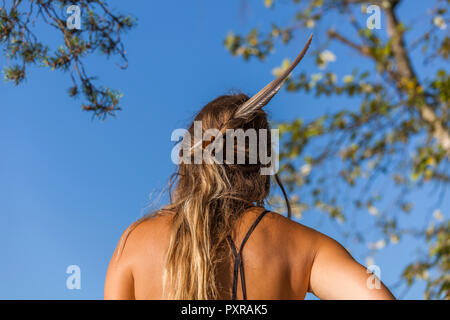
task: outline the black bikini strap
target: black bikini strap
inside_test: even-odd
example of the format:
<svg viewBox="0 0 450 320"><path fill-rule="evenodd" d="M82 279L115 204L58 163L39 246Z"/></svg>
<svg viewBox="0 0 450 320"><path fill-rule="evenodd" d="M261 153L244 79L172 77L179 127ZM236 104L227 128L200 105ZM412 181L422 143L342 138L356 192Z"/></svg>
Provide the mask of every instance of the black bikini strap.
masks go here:
<svg viewBox="0 0 450 320"><path fill-rule="evenodd" d="M238 268L238 267L241 263L240 262L240 255L236 250L236 248L232 239L229 235L228 238L233 252L234 258L234 264L233 277L232 296L232 300L236 300L237 286ZM242 278L241 276L241 280L242 282Z"/></svg>
<svg viewBox="0 0 450 320"><path fill-rule="evenodd" d="M245 236L240 247L239 252L237 250L233 240L229 234L227 238L229 242L235 259L234 264L233 280L232 295L232 300L236 300L237 288L237 280L238 274L240 271L241 279L241 285L243 293L243 299L245 300L247 299L246 295L246 291L244 271L242 257L242 251L245 244L253 231L264 216L269 210L264 210L258 217L252 225Z"/></svg>

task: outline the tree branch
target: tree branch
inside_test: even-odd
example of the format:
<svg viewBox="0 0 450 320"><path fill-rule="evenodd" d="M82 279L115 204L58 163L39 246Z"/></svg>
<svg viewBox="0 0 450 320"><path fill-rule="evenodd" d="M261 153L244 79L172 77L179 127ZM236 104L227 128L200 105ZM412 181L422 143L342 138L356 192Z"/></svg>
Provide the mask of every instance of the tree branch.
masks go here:
<svg viewBox="0 0 450 320"><path fill-rule="evenodd" d="M359 45L351 41L333 29L328 30L328 36L333 39L335 39L349 46L360 53L361 54L368 57L371 57L369 47L365 45Z"/></svg>
<svg viewBox="0 0 450 320"><path fill-rule="evenodd" d="M413 79L419 82L413 68L404 44L403 33L400 29L400 25L395 12L395 4L384 9L387 19L387 31L392 41L392 50L397 66L397 72L402 78L409 79ZM450 158L450 135L449 131L440 120L433 109L433 108L426 104L423 104L419 109L420 115L423 121L430 125L433 131L433 135L436 139L446 151L447 154Z"/></svg>

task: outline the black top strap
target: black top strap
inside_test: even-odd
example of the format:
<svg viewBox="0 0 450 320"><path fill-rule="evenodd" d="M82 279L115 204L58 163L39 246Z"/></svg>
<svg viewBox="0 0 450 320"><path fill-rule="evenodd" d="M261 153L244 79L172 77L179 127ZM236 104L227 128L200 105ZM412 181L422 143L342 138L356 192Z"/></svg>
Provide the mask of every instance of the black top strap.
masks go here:
<svg viewBox="0 0 450 320"><path fill-rule="evenodd" d="M245 278L244 273L242 257L242 251L245 244L253 231L264 216L269 210L264 210L258 217L252 225L245 236L240 247L239 252L237 250L233 240L229 234L227 238L229 242L235 259L234 264L233 280L232 295L232 300L236 300L237 288L237 280L238 274L240 271L241 279L241 285L243 293L243 299L245 300L247 299L246 294Z"/></svg>

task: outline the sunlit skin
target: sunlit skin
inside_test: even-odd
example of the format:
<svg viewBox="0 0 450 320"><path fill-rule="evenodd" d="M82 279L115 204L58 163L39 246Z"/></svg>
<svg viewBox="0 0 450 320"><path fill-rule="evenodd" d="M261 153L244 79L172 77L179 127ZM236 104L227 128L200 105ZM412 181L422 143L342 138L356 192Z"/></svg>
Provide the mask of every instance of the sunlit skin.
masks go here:
<svg viewBox="0 0 450 320"><path fill-rule="evenodd" d="M319 232L290 220L279 214L270 212L262 219L247 242L242 253L245 273L247 294L247 299L303 299L308 291L322 299L396 299L380 281L380 286L375 286L374 277L367 269L355 261L352 257L339 243ZM165 255L169 242L170 216L159 216L145 221L132 231L128 238L120 259L116 259L117 248L110 262L105 282L104 299L162 299L162 279ZM238 247L248 229L263 209L255 207L246 211L236 225L233 237ZM232 267L231 255L230 262L223 266L219 281L224 288L221 299L231 299ZM242 300L242 291L238 280L237 298Z"/></svg>

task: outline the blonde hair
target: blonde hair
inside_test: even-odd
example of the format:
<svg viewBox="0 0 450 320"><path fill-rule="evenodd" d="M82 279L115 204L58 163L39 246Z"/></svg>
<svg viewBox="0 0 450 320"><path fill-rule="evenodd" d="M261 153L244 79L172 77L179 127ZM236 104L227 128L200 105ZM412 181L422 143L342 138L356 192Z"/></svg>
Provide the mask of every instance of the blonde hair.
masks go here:
<svg viewBox="0 0 450 320"><path fill-rule="evenodd" d="M261 167L267 167L259 162L255 164L221 164L213 163L189 164L181 163L169 181L170 204L136 221L125 231L120 241L116 258L119 259L129 235L140 223L150 218L169 214L172 218L169 245L166 257L163 275L163 298L179 300L201 300L220 299L228 296L218 280L218 276L221 265L229 258L231 253L227 237L231 233L234 223L246 209L256 206L263 207L264 202L270 191L270 176L260 174ZM216 128L269 129L266 112L257 110L250 118L235 121L232 117L237 107L249 98L243 94L221 96L209 103L199 112L193 121L202 121L203 129ZM270 135L265 148L271 155ZM289 203L281 182L277 178L284 195L289 208ZM193 123L187 131L193 136ZM236 147L232 156L236 157Z"/></svg>
<svg viewBox="0 0 450 320"><path fill-rule="evenodd" d="M270 177L260 174L261 164L242 164L238 165L228 164L185 164L181 163L171 182L171 204L164 209L174 212L172 228L163 279L164 287L163 295L169 299L220 299L223 291L218 282L218 272L221 264L229 255L229 249L226 237L230 234L233 224L240 215L248 208L255 205L262 206L270 190ZM241 94L222 96L207 104L196 117L194 121L201 121L204 130L211 128L220 128L265 129L269 128L265 112L260 110L248 118L234 123L230 122L237 107L249 99L247 95ZM193 124L188 130L192 135L193 129Z"/></svg>

